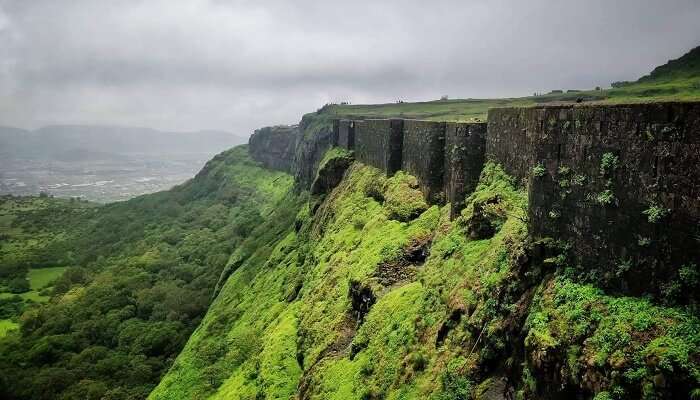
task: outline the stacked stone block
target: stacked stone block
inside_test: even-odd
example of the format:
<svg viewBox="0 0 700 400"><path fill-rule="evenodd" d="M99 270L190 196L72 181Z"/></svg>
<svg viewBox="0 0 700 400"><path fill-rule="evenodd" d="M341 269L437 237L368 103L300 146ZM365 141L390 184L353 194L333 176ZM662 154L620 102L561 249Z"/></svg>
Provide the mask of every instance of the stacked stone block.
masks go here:
<svg viewBox="0 0 700 400"><path fill-rule="evenodd" d="M461 211L465 206L465 198L475 190L484 164L486 132L487 128L486 123L451 123L446 123L445 134L444 167L444 192L447 200L450 204L450 218L453 219L458 216Z"/></svg>
<svg viewBox="0 0 700 400"><path fill-rule="evenodd" d="M355 122L351 120L342 119L344 120L338 120L338 136L337 145L346 149L350 150L354 150L355 140Z"/></svg>
<svg viewBox="0 0 700 400"><path fill-rule="evenodd" d="M489 111L486 157L501 164L507 172L523 181L529 181L529 232L536 237L553 237L571 243L575 263L584 267L613 271L620 276L618 289L634 293L660 289L681 265L700 260L700 123L700 103L655 103L628 105L573 106L496 109Z"/></svg>
<svg viewBox="0 0 700 400"><path fill-rule="evenodd" d="M357 160L380 169L388 175L392 175L401 168L401 161L403 142L403 120L397 119L371 119L362 121L355 121L355 156Z"/></svg>
<svg viewBox="0 0 700 400"><path fill-rule="evenodd" d="M444 203L445 199L443 182L445 162L445 122L410 120L405 120L403 126L403 143L401 169L416 177L422 192L425 196L427 202L431 204Z"/></svg>

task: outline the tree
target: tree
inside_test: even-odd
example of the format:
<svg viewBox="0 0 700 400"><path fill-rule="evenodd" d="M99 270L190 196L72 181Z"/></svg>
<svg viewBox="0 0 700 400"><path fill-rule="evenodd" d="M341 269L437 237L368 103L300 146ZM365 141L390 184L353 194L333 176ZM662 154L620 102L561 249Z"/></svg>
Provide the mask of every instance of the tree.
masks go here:
<svg viewBox="0 0 700 400"><path fill-rule="evenodd" d="M15 294L28 292L30 289L30 285L27 279L23 277L18 277L13 279L8 282L8 288L10 292Z"/></svg>

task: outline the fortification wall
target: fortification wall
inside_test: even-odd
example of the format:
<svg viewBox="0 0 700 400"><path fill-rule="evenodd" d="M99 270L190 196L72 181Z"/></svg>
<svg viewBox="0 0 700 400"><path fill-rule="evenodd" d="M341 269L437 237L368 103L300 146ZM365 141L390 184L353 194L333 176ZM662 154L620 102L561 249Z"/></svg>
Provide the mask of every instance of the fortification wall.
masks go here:
<svg viewBox="0 0 700 400"><path fill-rule="evenodd" d="M255 130L249 139L249 152L252 158L268 168L288 172L292 172L294 160L297 139L299 135L299 127L295 125L293 126L278 126L266 127Z"/></svg>
<svg viewBox="0 0 700 400"><path fill-rule="evenodd" d="M362 121L355 121L355 156L357 160L380 169L388 175L392 175L401 168L401 159L403 143L403 120L397 119L371 119Z"/></svg>
<svg viewBox="0 0 700 400"><path fill-rule="evenodd" d="M452 219L464 208L464 200L476 187L485 159L498 163L529 192L529 232L535 238L552 237L570 244L573 265L583 272L599 274L602 282L631 293L657 292L668 286L680 267L700 261L700 106L697 102L620 105L579 105L491 109L487 123L450 123L394 119L354 121L340 120L306 138L298 127L273 127L260 129L250 138L250 152L254 158L270 168L293 172L300 188L309 188L324 153L335 144L354 151L357 160L380 169L390 176L401 168L416 176L426 199L432 203L450 202Z"/></svg>
<svg viewBox="0 0 700 400"><path fill-rule="evenodd" d="M530 233L536 237L551 237L565 240L571 244L574 262L585 267L600 267L609 273L616 273L621 290L637 293L660 289L666 278L673 275L683 264L700 260L700 126L700 103L658 103L630 105L573 106L495 109L489 111L486 157L500 163L506 171L528 185L530 207L529 214Z"/></svg>
<svg viewBox="0 0 700 400"><path fill-rule="evenodd" d="M451 205L450 218L454 219L465 206L465 198L475 190L484 164L486 134L487 128L486 123L447 123L445 129L444 172L444 192L447 200Z"/></svg>
<svg viewBox="0 0 700 400"><path fill-rule="evenodd" d="M350 150L354 149L355 143L355 122L351 120L344 119L342 120L335 120L338 122L337 145L346 149Z"/></svg>
<svg viewBox="0 0 700 400"><path fill-rule="evenodd" d="M401 162L401 169L416 177L422 192L425 196L428 203L444 203L445 199L444 191L445 145L445 122L413 120L405 120L403 126L403 142Z"/></svg>

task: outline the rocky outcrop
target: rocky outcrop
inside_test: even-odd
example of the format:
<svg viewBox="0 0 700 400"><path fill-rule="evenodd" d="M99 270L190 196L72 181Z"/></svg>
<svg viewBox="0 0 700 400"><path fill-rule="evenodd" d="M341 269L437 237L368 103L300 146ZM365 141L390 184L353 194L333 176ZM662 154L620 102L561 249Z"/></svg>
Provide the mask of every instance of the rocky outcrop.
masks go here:
<svg viewBox="0 0 700 400"><path fill-rule="evenodd" d="M339 184L343 178L345 172L354 160L350 153L344 153L329 157L323 161L319 167L317 175L311 186L311 194L316 195L327 193Z"/></svg>
<svg viewBox="0 0 700 400"><path fill-rule="evenodd" d="M311 128L311 118L305 115L300 124L301 133L297 138L292 170L298 190L308 190L311 186L315 178L319 165L327 151L336 144L333 127L322 125L315 129Z"/></svg>
<svg viewBox="0 0 700 400"><path fill-rule="evenodd" d="M295 125L290 126L284 125L258 128L249 139L249 151L252 158L261 163L268 168L288 172L292 172L297 139L299 135L299 127Z"/></svg>

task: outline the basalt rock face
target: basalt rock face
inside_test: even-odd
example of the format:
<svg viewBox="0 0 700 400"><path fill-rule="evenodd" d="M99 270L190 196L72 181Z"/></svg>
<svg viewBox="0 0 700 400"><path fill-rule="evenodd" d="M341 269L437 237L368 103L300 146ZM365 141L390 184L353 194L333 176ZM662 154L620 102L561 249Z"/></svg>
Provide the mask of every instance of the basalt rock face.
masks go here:
<svg viewBox="0 0 700 400"><path fill-rule="evenodd" d="M491 109L487 123L451 123L394 119L339 120L306 134L308 122L303 120L300 128L262 128L251 137L251 152L254 158L273 168L292 171L300 188L311 188L321 160L328 149L338 146L353 150L357 160L391 175L402 169L415 176L427 201L432 204L451 203L450 218L455 218L464 206L464 200L475 188L486 159L499 164L521 185L529 189L529 232L535 238L552 237L570 245L571 263L612 289L631 294L656 293L673 289L681 268L698 264L700 254L700 102L621 105L592 105ZM319 179L313 190L321 193L332 187L347 166L341 165ZM596 271L587 271L590 265L598 266Z"/></svg>
<svg viewBox="0 0 700 400"><path fill-rule="evenodd" d="M257 129L249 139L249 151L253 159L261 163L268 168L288 172L292 172L297 139L299 132L299 127L295 125L291 126L280 125Z"/></svg>
<svg viewBox="0 0 700 400"><path fill-rule="evenodd" d="M296 146L292 168L292 174L294 175L297 188L301 190L308 190L311 186L316 176L316 172L327 150L334 146L337 141L337 136L334 127L323 127L312 134L308 134L309 119L303 118L300 125L300 133L297 137Z"/></svg>
<svg viewBox="0 0 700 400"><path fill-rule="evenodd" d="M323 163L319 168L317 175L312 184L310 191L312 195L326 194L340 183L346 171L353 162L352 156L347 156L331 158Z"/></svg>
<svg viewBox="0 0 700 400"><path fill-rule="evenodd" d="M529 184L529 231L535 237L551 237L564 240L571 245L573 259L576 265L604 265L602 279L621 291L635 294L664 291L681 266L700 261L700 103L660 103L654 104L588 106L574 107L570 106L498 109L490 110L487 140L487 157L500 163L508 173Z"/></svg>

